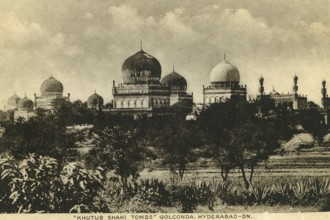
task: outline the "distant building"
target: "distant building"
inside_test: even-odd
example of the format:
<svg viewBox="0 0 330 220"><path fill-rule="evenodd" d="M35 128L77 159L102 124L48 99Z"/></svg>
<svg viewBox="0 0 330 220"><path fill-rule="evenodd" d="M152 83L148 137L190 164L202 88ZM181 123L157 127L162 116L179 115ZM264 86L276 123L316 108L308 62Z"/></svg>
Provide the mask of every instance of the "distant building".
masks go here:
<svg viewBox="0 0 330 220"><path fill-rule="evenodd" d="M42 95L38 96L34 93L35 103L35 108L40 108L50 110L54 107L66 101L70 101L70 94L69 92L67 97L63 96L63 84L52 76L51 77L45 80L41 85L40 90L41 94Z"/></svg>
<svg viewBox="0 0 330 220"><path fill-rule="evenodd" d="M233 65L228 62L224 56L224 60L215 66L212 70L210 74L210 86L203 86L203 103L206 104L224 101L233 97L233 96L240 97L246 100L247 88L245 84L245 86L239 85L240 79L240 74L238 69Z"/></svg>
<svg viewBox="0 0 330 220"><path fill-rule="evenodd" d="M293 91L292 93L282 94L278 93L273 86L273 90L268 94L264 94L264 89L263 82L264 84L264 79L262 76L259 80L260 87L259 88L259 92L260 92L259 96L267 97L275 101L275 106L281 106L289 108L296 110L306 109L308 106L307 100L307 96L302 95L298 94L298 77L294 76L293 82L294 80Z"/></svg>
<svg viewBox="0 0 330 220"><path fill-rule="evenodd" d="M6 111L11 110L17 110L18 106L18 102L19 102L21 98L15 93L8 99L7 103L8 104L4 106L4 110Z"/></svg>
<svg viewBox="0 0 330 220"><path fill-rule="evenodd" d="M34 109L39 108L50 110L61 103L65 102L70 100L70 94L66 97L63 96L63 84L52 76L46 80L42 83L40 89L41 93L40 97L34 94L34 102L30 99L25 96L22 100L15 92L8 100L7 103L8 104L4 106L4 110L8 113L7 114L10 120L16 120L21 117L27 120L35 115Z"/></svg>
<svg viewBox="0 0 330 220"><path fill-rule="evenodd" d="M102 110L104 102L103 97L96 93L96 90L95 93L88 97L87 103L87 107L90 109L97 110L97 111Z"/></svg>
<svg viewBox="0 0 330 220"><path fill-rule="evenodd" d="M35 115L33 109L34 111L34 104L32 100L26 97L26 94L25 97L19 100L17 109L15 110L14 111L14 120L16 120L21 117L27 120Z"/></svg>
<svg viewBox="0 0 330 220"><path fill-rule="evenodd" d="M187 88L187 82L182 76L174 71L161 80L161 66L159 62L156 58L142 50L142 47L141 50L126 59L122 66L122 71L123 83L118 84L116 85L113 81L113 107L111 110L111 114L131 115L135 117L143 116L168 115L173 114L178 108L192 109L193 99L193 95L186 92Z"/></svg>

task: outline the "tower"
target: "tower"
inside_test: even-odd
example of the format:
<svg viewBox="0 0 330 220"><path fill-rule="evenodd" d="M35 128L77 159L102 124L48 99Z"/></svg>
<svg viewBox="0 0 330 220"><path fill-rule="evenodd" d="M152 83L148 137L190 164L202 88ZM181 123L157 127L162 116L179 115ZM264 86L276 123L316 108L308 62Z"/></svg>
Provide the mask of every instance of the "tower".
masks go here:
<svg viewBox="0 0 330 220"><path fill-rule="evenodd" d="M264 78L261 76L259 80L259 84L260 84L259 90L260 96L264 95L264 85L263 87L264 82Z"/></svg>
<svg viewBox="0 0 330 220"><path fill-rule="evenodd" d="M298 94L297 91L298 93L298 86L297 81L298 83L298 78L295 74L294 78L294 82L293 91L295 96L299 95Z"/></svg>
<svg viewBox="0 0 330 220"><path fill-rule="evenodd" d="M322 87L321 91L322 97L322 104L325 109L327 108L327 95L326 82L324 79L322 82Z"/></svg>

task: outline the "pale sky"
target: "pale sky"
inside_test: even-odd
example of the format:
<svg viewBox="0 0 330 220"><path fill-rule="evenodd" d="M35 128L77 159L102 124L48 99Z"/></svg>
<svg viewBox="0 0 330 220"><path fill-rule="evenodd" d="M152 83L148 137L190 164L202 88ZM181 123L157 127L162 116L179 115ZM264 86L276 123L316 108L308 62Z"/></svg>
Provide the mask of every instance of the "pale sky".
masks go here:
<svg viewBox="0 0 330 220"><path fill-rule="evenodd" d="M193 92L195 102L202 102L202 85L209 85L210 70L221 61L225 50L227 60L239 69L241 77L241 84L247 84L248 95L255 96L258 92L258 78L262 75L265 79L265 92L271 92L273 85L279 93L287 93L292 91L294 74L298 76L299 93L308 96L308 100L320 104L321 94L321 80L328 80L328 89L330 93L330 0L256 0L252 1L226 0L221 1L201 0L162 0L131 0L125 1L87 0L0 0L0 105L4 105L9 97L15 92L22 97L26 94L31 100L34 93L40 94L40 84L51 75L63 82L65 94L71 93L71 101L78 99L85 101L96 90L108 103L112 98L112 81L121 82L121 67L125 59L138 51L142 39L144 50L158 59L162 67L162 77L171 72L173 64L176 71L186 78L188 85L188 91Z"/></svg>

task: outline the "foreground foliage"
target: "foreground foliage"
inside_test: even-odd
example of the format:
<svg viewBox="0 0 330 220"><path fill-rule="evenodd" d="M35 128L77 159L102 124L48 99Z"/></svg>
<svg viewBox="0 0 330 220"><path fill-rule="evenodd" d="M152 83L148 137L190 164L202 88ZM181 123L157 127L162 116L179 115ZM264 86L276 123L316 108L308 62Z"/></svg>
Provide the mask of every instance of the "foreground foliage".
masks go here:
<svg viewBox="0 0 330 220"><path fill-rule="evenodd" d="M314 206L323 211L330 211L330 178L307 177L301 178L257 178L247 190L243 181L233 178L229 181L223 181L219 179L214 179L205 181L173 179L166 182L155 179L144 180L130 178L125 184L113 176L105 177L103 169L99 168L90 173L80 163L68 163L59 171L56 159L31 154L19 162L12 157L1 157L0 162L0 213L55 213L84 212L128 212L143 213L164 212L168 210L184 212L193 212L200 206L207 207L211 212L219 204L246 206L265 205Z"/></svg>
<svg viewBox="0 0 330 220"><path fill-rule="evenodd" d="M102 187L102 182L104 178L101 170L97 170L92 174L88 172L78 163L69 163L64 166L62 170L58 170L58 163L54 158L38 156L34 154L31 154L21 161L14 160L14 157L4 157L0 159L0 184L1 188L0 207L0 212L34 213L53 212L59 213L78 212L108 211L102 207L102 202L98 194Z"/></svg>

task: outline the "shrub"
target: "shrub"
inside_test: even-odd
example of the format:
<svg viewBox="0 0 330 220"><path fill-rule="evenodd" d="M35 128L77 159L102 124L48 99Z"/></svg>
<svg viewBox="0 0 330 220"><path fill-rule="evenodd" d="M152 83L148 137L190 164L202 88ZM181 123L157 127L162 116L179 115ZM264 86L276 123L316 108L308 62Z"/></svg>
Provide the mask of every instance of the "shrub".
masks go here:
<svg viewBox="0 0 330 220"><path fill-rule="evenodd" d="M30 153L25 159L19 162L10 157L0 159L0 174L1 176L0 185L3 186L0 190L4 190L4 194L1 194L1 212L35 213L50 212L75 212L104 211L103 200L97 195L102 187L101 181L103 180L102 170L97 170L93 175L86 171L83 167L76 163L68 163L60 173L57 162L54 158L39 156Z"/></svg>
<svg viewBox="0 0 330 220"><path fill-rule="evenodd" d="M18 174L18 172L16 163L13 157L2 157L4 158L0 158L0 207L0 211L1 213L10 212L15 212L15 207L12 203L10 197L11 193L11 186L10 184L13 178L14 179Z"/></svg>
<svg viewBox="0 0 330 220"><path fill-rule="evenodd" d="M99 190L103 188L102 181L103 181L102 168L97 169L95 174L91 174L87 171L78 163L73 162L64 166L63 170L60 177L60 181L58 187L55 187L56 206L61 207L56 211L65 213L73 211L85 210L85 212L93 212L101 210L101 204L96 204ZM99 202L103 202L102 198Z"/></svg>
<svg viewBox="0 0 330 220"><path fill-rule="evenodd" d="M266 204L271 196L272 192L272 188L264 183L258 182L256 182L252 185L250 185L250 189L252 193L250 194L254 197L252 198L251 199L257 204Z"/></svg>
<svg viewBox="0 0 330 220"><path fill-rule="evenodd" d="M221 189L219 194L218 195L222 202L227 204L230 205L246 205L248 202L249 193L245 190L245 186L243 186L239 183L233 183L228 181L226 182L221 184L220 189Z"/></svg>

